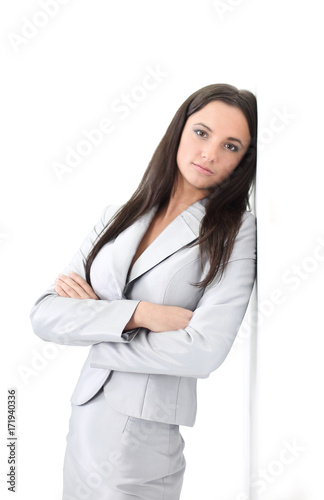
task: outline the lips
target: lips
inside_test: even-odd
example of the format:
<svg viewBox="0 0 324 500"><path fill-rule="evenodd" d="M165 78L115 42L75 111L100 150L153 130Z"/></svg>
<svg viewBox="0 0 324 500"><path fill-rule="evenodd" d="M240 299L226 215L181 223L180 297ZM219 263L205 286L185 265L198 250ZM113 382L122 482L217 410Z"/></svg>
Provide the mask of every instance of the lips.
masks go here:
<svg viewBox="0 0 324 500"><path fill-rule="evenodd" d="M201 166L203 165L193 163L193 165L197 171L203 174L208 176L213 175L213 172L209 169L207 167Z"/></svg>

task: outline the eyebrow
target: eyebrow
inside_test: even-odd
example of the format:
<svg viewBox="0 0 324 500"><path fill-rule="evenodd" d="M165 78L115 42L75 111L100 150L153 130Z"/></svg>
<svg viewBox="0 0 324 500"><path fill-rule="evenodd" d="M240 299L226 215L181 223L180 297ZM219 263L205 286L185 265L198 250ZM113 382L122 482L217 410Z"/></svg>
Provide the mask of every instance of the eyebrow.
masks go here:
<svg viewBox="0 0 324 500"><path fill-rule="evenodd" d="M240 142L242 141L236 138L230 137L226 138L229 140L235 141L241 144L242 147L244 147L242 142Z"/></svg>
<svg viewBox="0 0 324 500"><path fill-rule="evenodd" d="M200 122L193 125L195 126L199 125L204 127L211 132L213 131L206 125Z"/></svg>
<svg viewBox="0 0 324 500"><path fill-rule="evenodd" d="M235 141L241 144L242 147L244 147L242 141L238 139L233 137L228 137L227 140ZM200 122L193 125L195 126L199 125L205 127L208 131L212 132L212 129L206 125Z"/></svg>

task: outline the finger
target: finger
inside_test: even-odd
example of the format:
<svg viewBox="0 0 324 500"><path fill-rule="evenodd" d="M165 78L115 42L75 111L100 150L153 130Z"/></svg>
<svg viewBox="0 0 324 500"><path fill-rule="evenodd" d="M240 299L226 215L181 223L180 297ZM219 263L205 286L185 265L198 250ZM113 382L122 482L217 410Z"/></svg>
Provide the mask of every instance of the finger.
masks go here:
<svg viewBox="0 0 324 500"><path fill-rule="evenodd" d="M57 284L56 282L54 287L57 294L62 297L68 297L70 296L66 294L66 293L58 283Z"/></svg>
<svg viewBox="0 0 324 500"><path fill-rule="evenodd" d="M81 284L82 282L88 285L89 293L78 283L73 279L64 275L60 274L57 281L68 295L68 296L72 298L85 299L98 299L98 298L89 285L78 275L75 272L74 274Z"/></svg>
<svg viewBox="0 0 324 500"><path fill-rule="evenodd" d="M75 298L81 298L81 288L69 278L65 277L66 276L62 277L58 278L55 280L56 284L60 286L67 295L68 297Z"/></svg>
<svg viewBox="0 0 324 500"><path fill-rule="evenodd" d="M90 298L98 298L97 296L94 292L92 288L87 282L86 280L85 280L80 276L76 273L72 271L69 271L69 274L74 281L80 285L80 286L86 293Z"/></svg>
<svg viewBox="0 0 324 500"><path fill-rule="evenodd" d="M60 279L67 285L77 293L79 298L86 298L85 296L83 287L76 281L75 282L74 278L61 274L59 274L58 278ZM81 279L83 278L79 277L81 281Z"/></svg>
<svg viewBox="0 0 324 500"><path fill-rule="evenodd" d="M81 293L81 295L74 289L64 282L63 280L57 279L56 282L55 288L59 291L59 295L65 297L71 298L84 299L92 298L94 297L89 297L84 291L79 293ZM82 290L81 287L80 290Z"/></svg>

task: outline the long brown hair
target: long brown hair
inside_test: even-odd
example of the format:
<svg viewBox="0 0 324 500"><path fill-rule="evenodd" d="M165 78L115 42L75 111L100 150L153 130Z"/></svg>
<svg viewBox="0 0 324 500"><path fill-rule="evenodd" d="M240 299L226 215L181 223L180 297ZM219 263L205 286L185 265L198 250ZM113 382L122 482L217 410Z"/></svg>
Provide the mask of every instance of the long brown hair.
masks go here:
<svg viewBox="0 0 324 500"><path fill-rule="evenodd" d="M218 184L208 198L206 206L206 212L201 222L199 237L192 245L199 244L200 257L205 250L210 263L209 271L204 279L195 285L204 288L212 282L218 272L222 275L232 252L235 240L242 222L242 216L246 209L250 209L249 196L255 181L256 167L257 121L257 105L255 96L248 90L239 90L234 86L226 84L214 84L202 88L194 93L180 106L152 157L139 185L131 197L117 212L109 223L108 228L104 228L93 247L88 256L85 269L87 282L91 285L90 274L90 267L95 257L103 246L131 225L140 217L155 206L160 206L168 200L177 181L177 153L182 131L188 117L202 108L211 101L218 100L238 108L243 112L248 124L251 139L249 147L241 161L231 174L222 183Z"/></svg>

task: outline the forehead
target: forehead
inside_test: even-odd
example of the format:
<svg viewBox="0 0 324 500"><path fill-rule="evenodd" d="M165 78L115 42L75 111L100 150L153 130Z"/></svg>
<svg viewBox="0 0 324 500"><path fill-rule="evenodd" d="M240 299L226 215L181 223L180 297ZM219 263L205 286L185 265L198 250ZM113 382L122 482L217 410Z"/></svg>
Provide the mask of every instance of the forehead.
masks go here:
<svg viewBox="0 0 324 500"><path fill-rule="evenodd" d="M238 108L225 103L221 101L212 101L190 116L185 124L189 126L196 123L201 123L209 127L214 132L218 134L221 132L228 136L232 136L241 138L248 140L250 136L248 124L243 112Z"/></svg>

